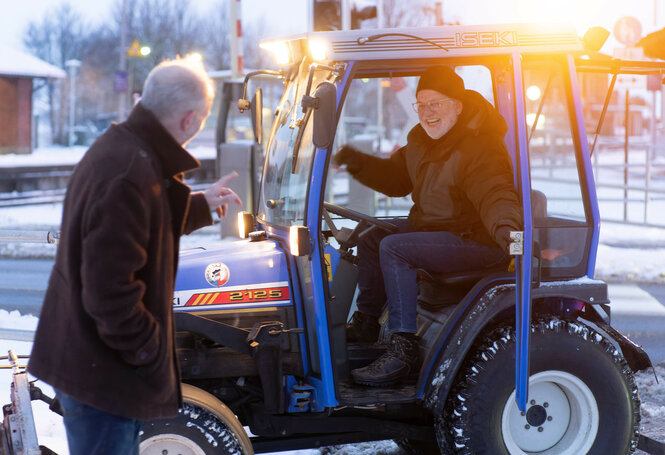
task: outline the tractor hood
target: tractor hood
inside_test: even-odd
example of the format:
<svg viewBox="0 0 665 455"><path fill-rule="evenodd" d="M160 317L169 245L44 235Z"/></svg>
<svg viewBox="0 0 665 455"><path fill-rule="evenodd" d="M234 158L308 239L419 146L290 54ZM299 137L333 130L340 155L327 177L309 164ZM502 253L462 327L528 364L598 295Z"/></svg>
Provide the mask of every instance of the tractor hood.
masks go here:
<svg viewBox="0 0 665 455"><path fill-rule="evenodd" d="M181 251L173 301L175 311L206 311L223 309L286 305L290 304L289 276L285 253L278 243L272 240L257 242L244 240L223 244L220 248L210 249L197 248Z"/></svg>

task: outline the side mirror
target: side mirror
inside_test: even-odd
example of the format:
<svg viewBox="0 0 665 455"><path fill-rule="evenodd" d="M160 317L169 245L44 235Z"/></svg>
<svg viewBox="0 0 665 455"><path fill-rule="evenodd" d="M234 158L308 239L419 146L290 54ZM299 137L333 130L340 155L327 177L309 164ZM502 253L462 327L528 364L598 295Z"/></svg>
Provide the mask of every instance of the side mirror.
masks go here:
<svg viewBox="0 0 665 455"><path fill-rule="evenodd" d="M251 103L251 116L252 126L254 134L255 140L260 145L262 141L262 126L263 120L262 116L263 110L263 104L262 91L261 87L258 87L254 96Z"/></svg>
<svg viewBox="0 0 665 455"><path fill-rule="evenodd" d="M318 148L325 149L331 146L335 135L336 105L336 87L331 82L323 82L318 87L315 93L314 97L317 101L318 107L313 110L313 143Z"/></svg>

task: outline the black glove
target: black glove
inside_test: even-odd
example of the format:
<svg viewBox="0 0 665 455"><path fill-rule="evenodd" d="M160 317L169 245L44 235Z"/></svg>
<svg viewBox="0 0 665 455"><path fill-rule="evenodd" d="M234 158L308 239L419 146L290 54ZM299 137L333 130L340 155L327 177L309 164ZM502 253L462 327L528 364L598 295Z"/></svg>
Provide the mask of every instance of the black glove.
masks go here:
<svg viewBox="0 0 665 455"><path fill-rule="evenodd" d="M359 171L361 167L362 161L362 153L356 149L348 145L344 145L333 157L333 161L336 166L346 165L348 171L353 174Z"/></svg>
<svg viewBox="0 0 665 455"><path fill-rule="evenodd" d="M519 229L514 229L506 225L502 225L497 228L495 232L495 240L504 251L509 254L509 246L511 242L510 237L510 232Z"/></svg>

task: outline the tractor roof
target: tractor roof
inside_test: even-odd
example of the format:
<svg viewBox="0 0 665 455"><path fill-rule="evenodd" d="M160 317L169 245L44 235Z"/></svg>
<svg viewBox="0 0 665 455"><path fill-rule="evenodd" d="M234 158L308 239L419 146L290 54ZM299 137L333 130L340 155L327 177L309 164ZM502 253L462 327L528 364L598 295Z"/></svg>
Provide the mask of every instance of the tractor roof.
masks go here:
<svg viewBox="0 0 665 455"><path fill-rule="evenodd" d="M298 61L304 53L314 52L314 46L320 53L319 61L323 63L358 60L414 59L452 57L465 57L520 53L554 53L583 51L582 41L572 26L547 24L495 24L493 25L437 26L410 28L332 31L328 32L313 32L276 40L269 40L262 42L262 47L269 48L286 44L291 54L291 62Z"/></svg>

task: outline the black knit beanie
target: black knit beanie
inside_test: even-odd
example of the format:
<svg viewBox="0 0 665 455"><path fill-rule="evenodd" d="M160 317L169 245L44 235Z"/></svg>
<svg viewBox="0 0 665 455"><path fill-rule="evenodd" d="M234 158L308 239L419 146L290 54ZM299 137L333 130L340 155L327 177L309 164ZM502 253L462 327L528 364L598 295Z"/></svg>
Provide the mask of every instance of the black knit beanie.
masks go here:
<svg viewBox="0 0 665 455"><path fill-rule="evenodd" d="M427 69L422 75L419 80L416 93L425 89L434 90L449 97L463 102L466 99L464 83L461 77L456 74L454 70L447 66L435 66Z"/></svg>

